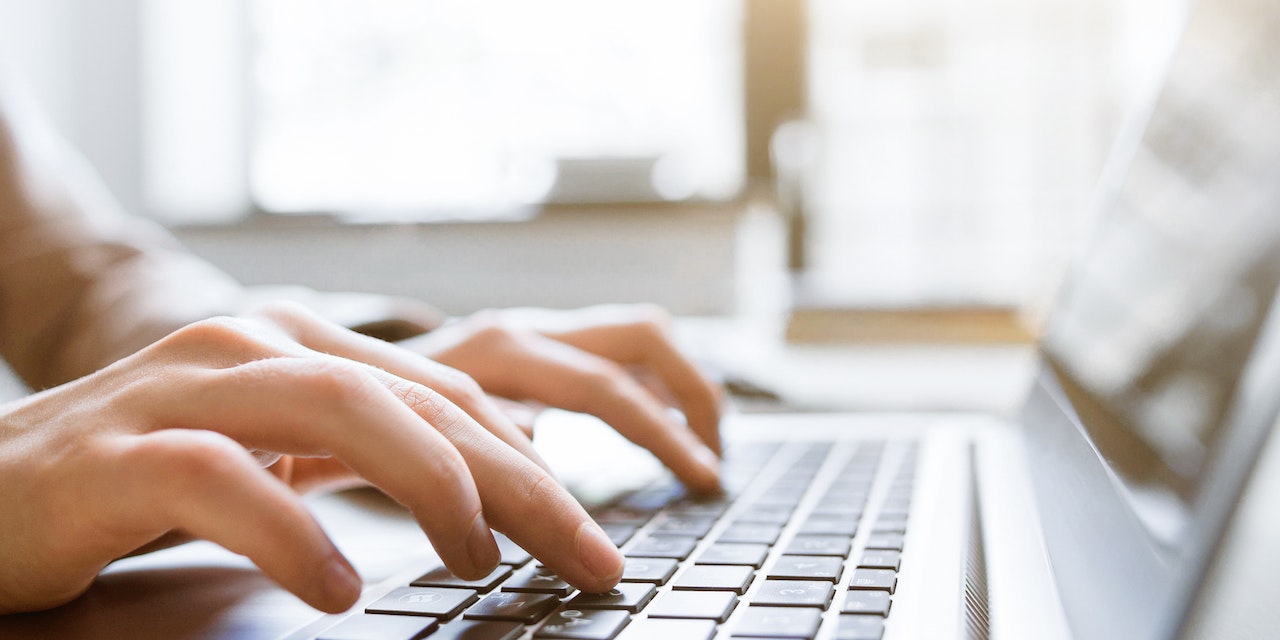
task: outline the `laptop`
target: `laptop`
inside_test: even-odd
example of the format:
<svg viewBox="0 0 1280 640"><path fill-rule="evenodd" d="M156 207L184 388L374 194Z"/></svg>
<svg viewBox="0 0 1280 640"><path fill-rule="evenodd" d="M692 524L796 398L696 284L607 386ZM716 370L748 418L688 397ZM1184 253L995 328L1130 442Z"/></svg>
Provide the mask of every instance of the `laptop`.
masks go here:
<svg viewBox="0 0 1280 640"><path fill-rule="evenodd" d="M922 414L749 414L726 419L725 496L695 496L578 416L561 415L566 434L598 465L573 486L629 558L623 582L611 594L580 594L502 537L503 565L481 581L461 581L440 567L418 532L419 554L404 555L349 613L271 625L289 597L268 597L245 607L243 594L271 589L252 570L203 569L135 580L110 571L74 610L0 621L0 634L147 635L157 625L115 626L108 612L124 610L136 619L168 616L172 635L267 637L270 629L295 639L405 638L658 640L747 638L902 639L915 638L1172 639L1206 625L1209 577L1221 573L1229 525L1264 452L1280 403L1280 318L1272 311L1280 276L1280 42L1280 7L1260 0L1212 0L1195 7L1159 94L1114 152L1096 238L1069 277L1044 330L1037 378L1017 417ZM370 494L321 518L376 547L388 521L412 534L412 521ZM198 592L211 604L199 627L182 627L181 604ZM138 602L147 591L167 595Z"/></svg>
<svg viewBox="0 0 1280 640"><path fill-rule="evenodd" d="M383 624L394 637L643 639L802 638L867 640L915 638L1175 638L1184 634L1231 517L1271 431L1280 399L1280 325L1272 309L1280 279L1280 73L1280 8L1256 0L1216 0L1196 6L1160 93L1113 157L1103 214L1093 242L1071 274L1045 327L1039 375L1015 421L978 416L738 415L726 422L725 497L693 497L665 478L616 498L594 499L593 514L629 557L622 584L610 594L579 594L510 544L504 566L482 581L461 582L441 568L409 571L369 595L355 613L318 621L293 637L338 639L377 637ZM594 475L596 485L633 473Z"/></svg>

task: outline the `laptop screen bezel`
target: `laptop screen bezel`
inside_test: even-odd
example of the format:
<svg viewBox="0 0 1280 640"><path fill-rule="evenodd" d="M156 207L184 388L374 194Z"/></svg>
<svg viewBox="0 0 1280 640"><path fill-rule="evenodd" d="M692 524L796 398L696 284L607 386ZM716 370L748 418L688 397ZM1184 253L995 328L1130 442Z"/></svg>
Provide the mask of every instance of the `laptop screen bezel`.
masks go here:
<svg viewBox="0 0 1280 640"><path fill-rule="evenodd" d="M1023 407L1022 418L1045 544L1065 612L1075 636L1095 638L1173 638L1180 633L1273 427L1280 407L1280 314L1274 300L1234 391L1219 436L1210 445L1192 498L1187 501L1185 524L1173 541L1154 532L1139 514L1128 481L1111 464L1072 405L1055 368L1053 350L1041 347L1041 365L1037 380ZM1142 145L1147 125L1158 107L1158 92L1140 109L1136 109L1109 159L1099 202L1106 206L1124 193L1130 166ZM1188 31L1205 18L1206 3L1199 2L1189 16ZM1279 256L1264 261L1265 272L1280 279ZM1174 73L1175 56L1170 56L1169 73ZM1098 225L1109 224L1105 212Z"/></svg>

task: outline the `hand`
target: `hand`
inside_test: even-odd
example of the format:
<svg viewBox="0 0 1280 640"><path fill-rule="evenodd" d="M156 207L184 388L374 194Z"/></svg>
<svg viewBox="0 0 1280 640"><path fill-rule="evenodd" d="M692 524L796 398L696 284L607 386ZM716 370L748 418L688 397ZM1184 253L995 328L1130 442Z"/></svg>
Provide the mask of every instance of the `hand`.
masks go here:
<svg viewBox="0 0 1280 640"><path fill-rule="evenodd" d="M104 565L177 529L248 556L269 576L316 608L335 613L352 605L359 595L359 579L287 484L262 467L246 449L283 452L294 467L329 455L410 508L449 570L466 579L484 576L500 559L489 527L502 531L574 585L586 591L605 591L619 580L623 558L601 530L536 461L526 439L465 375L396 347L325 323L299 308L282 305L253 318L223 318L195 323L95 374L0 407L0 593L0 613L43 609L67 602L85 590Z"/></svg>
<svg viewBox="0 0 1280 640"><path fill-rule="evenodd" d="M644 305L594 307L575 311L520 309L483 312L398 344L469 374L487 391L515 400L525 400L596 415L636 443L652 450L691 490L709 492L719 489L719 424L722 393L675 347L668 314L660 309ZM682 421L668 410L678 407L686 418Z"/></svg>

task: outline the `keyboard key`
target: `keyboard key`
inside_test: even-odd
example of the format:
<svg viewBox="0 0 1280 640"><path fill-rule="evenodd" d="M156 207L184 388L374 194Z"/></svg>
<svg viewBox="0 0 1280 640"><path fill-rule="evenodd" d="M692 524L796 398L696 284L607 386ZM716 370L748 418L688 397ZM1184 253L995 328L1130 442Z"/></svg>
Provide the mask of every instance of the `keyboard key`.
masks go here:
<svg viewBox="0 0 1280 640"><path fill-rule="evenodd" d="M877 521L872 530L872 535L895 534L905 534L906 530L906 524L902 521L886 521L881 519Z"/></svg>
<svg viewBox="0 0 1280 640"><path fill-rule="evenodd" d="M636 542L626 552L629 556L674 558L682 560L688 557L698 543L698 539L693 537L661 536L650 536Z"/></svg>
<svg viewBox="0 0 1280 640"><path fill-rule="evenodd" d="M650 535L702 537L708 533L715 523L715 517L695 516L683 516L668 514L663 514L656 528Z"/></svg>
<svg viewBox="0 0 1280 640"><path fill-rule="evenodd" d="M502 585L501 590L505 592L532 593L543 593L550 594L560 597L566 597L575 589L547 567L527 567L516 574Z"/></svg>
<svg viewBox="0 0 1280 640"><path fill-rule="evenodd" d="M716 543L706 549L697 559L697 564L728 565L745 565L759 568L763 563L769 552L769 546L762 544L736 543Z"/></svg>
<svg viewBox="0 0 1280 640"><path fill-rule="evenodd" d="M875 466L858 465L845 467L837 475L837 479L833 485L841 488L852 486L869 485L874 481L877 471Z"/></svg>
<svg viewBox="0 0 1280 640"><path fill-rule="evenodd" d="M628 611L635 614L648 603L657 592L653 585L645 583L621 583L608 592L596 594L580 593L569 601L568 605L572 608L579 609L611 609Z"/></svg>
<svg viewBox="0 0 1280 640"><path fill-rule="evenodd" d="M703 591L731 591L740 595L745 593L751 582L754 575L753 567L734 565L694 565L687 568L674 583L672 588L678 590Z"/></svg>
<svg viewBox="0 0 1280 640"><path fill-rule="evenodd" d="M624 561L624 570L621 581L626 582L646 582L661 585L666 583L675 572L678 565L676 559L663 558L626 557Z"/></svg>
<svg viewBox="0 0 1280 640"><path fill-rule="evenodd" d="M389 593L366 607L365 612L373 614L386 614L419 615L441 618L452 618L479 598L474 590L430 587L404 587L394 589Z"/></svg>
<svg viewBox="0 0 1280 640"><path fill-rule="evenodd" d="M828 581L780 580L766 579L751 600L751 605L790 607L816 607L826 610L834 593L834 585Z"/></svg>
<svg viewBox="0 0 1280 640"><path fill-rule="evenodd" d="M621 501L620 507L641 513L657 511L671 502L682 498L686 494L684 487L676 482L671 484L644 489L632 494Z"/></svg>
<svg viewBox="0 0 1280 640"><path fill-rule="evenodd" d="M499 548L501 556L501 564L517 567L523 566L531 560L532 556L503 534L498 532L493 532L494 538Z"/></svg>
<svg viewBox="0 0 1280 640"><path fill-rule="evenodd" d="M907 500L898 499L896 500L888 500L881 506L880 515L882 519L887 516L897 519L905 519L910 514L910 502Z"/></svg>
<svg viewBox="0 0 1280 640"><path fill-rule="evenodd" d="M867 591L849 590L847 594L842 609L843 613L887 616L891 606L891 597L887 591Z"/></svg>
<svg viewBox="0 0 1280 640"><path fill-rule="evenodd" d="M892 486L886 494L886 501L899 501L909 505L912 498L913 488L908 486Z"/></svg>
<svg viewBox="0 0 1280 640"><path fill-rule="evenodd" d="M786 549L785 553L791 555L824 556L831 556L843 558L848 555L851 544L851 539L845 536L825 535L797 535Z"/></svg>
<svg viewBox="0 0 1280 640"><path fill-rule="evenodd" d="M652 640L656 638L663 640L711 640L716 631L716 622L712 620L678 619L643 619L634 621L625 631L619 640Z"/></svg>
<svg viewBox="0 0 1280 640"><path fill-rule="evenodd" d="M838 581L843 570L843 559L838 557L814 556L797 556L785 555L780 557L767 574L768 578L792 580L826 580L833 583Z"/></svg>
<svg viewBox="0 0 1280 640"><path fill-rule="evenodd" d="M622 524L604 523L600 525L605 534L615 545L620 546L626 543L634 534L638 529L638 525L628 524Z"/></svg>
<svg viewBox="0 0 1280 640"><path fill-rule="evenodd" d="M674 618L707 619L722 623L728 618L737 604L738 599L733 593L725 591L672 591L661 594L645 611L650 618Z"/></svg>
<svg viewBox="0 0 1280 640"><path fill-rule="evenodd" d="M463 620L450 623L439 628L437 632L430 636L430 640L516 640L523 635L525 628L522 624L507 622L497 622L467 621Z"/></svg>
<svg viewBox="0 0 1280 640"><path fill-rule="evenodd" d="M490 594L468 609L463 618L479 620L509 621L530 624L536 623L559 604L559 600L555 595L539 593L518 593L505 591Z"/></svg>
<svg viewBox="0 0 1280 640"><path fill-rule="evenodd" d="M881 616L863 615L840 615L835 638L839 640L881 640L884 629L884 620Z"/></svg>
<svg viewBox="0 0 1280 640"><path fill-rule="evenodd" d="M737 621L731 633L735 637L772 638L788 638L811 639L816 635L821 621L821 610L814 608L785 608L750 606Z"/></svg>
<svg viewBox="0 0 1280 640"><path fill-rule="evenodd" d="M901 534L874 534L868 537L866 548L868 549L887 550L902 551L904 543L904 536Z"/></svg>
<svg viewBox="0 0 1280 640"><path fill-rule="evenodd" d="M885 500L881 507L896 512L908 512L913 498L914 488L912 482L908 481L904 482L901 478L897 478L892 483L886 493Z"/></svg>
<svg viewBox="0 0 1280 640"><path fill-rule="evenodd" d="M733 522L716 540L722 542L754 543L772 545L776 542L782 530L782 526L777 524L740 522Z"/></svg>
<svg viewBox="0 0 1280 640"><path fill-rule="evenodd" d="M861 505L865 504L870 494L871 482L862 480L837 479L832 486L828 488L819 502L831 504L840 503L846 505Z"/></svg>
<svg viewBox="0 0 1280 640"><path fill-rule="evenodd" d="M626 611L612 610L590 610L566 609L555 614L534 634L534 638L550 638L574 640L612 640L628 623L631 617Z"/></svg>
<svg viewBox="0 0 1280 640"><path fill-rule="evenodd" d="M801 473L789 472L776 479L774 483L761 494L764 495L774 495L792 497L798 497L803 496L812 482L813 474L805 473Z"/></svg>
<svg viewBox="0 0 1280 640"><path fill-rule="evenodd" d="M684 516L703 516L710 517L714 520L722 515L732 504L731 499L721 496L688 496L668 506L667 512Z"/></svg>
<svg viewBox="0 0 1280 640"><path fill-rule="evenodd" d="M440 623L435 618L398 615L357 614L347 618L319 635L316 640L419 640L433 631Z"/></svg>
<svg viewBox="0 0 1280 640"><path fill-rule="evenodd" d="M811 512L811 516L827 517L848 518L861 519L863 512L863 503L854 504L832 503L827 503L819 502Z"/></svg>
<svg viewBox="0 0 1280 640"><path fill-rule="evenodd" d="M804 491L800 489L795 489L784 487L779 488L773 488L761 494L756 500L756 504L760 505L777 506L782 506L793 508L798 504L803 496Z"/></svg>
<svg viewBox="0 0 1280 640"><path fill-rule="evenodd" d="M463 580L453 575L445 567L440 567L425 574L411 583L415 587L453 587L473 589L483 593L487 593L513 573L512 567L505 565L500 565L487 576L479 580L469 581Z"/></svg>
<svg viewBox="0 0 1280 640"><path fill-rule="evenodd" d="M861 568L867 568L890 569L896 571L900 569L901 563L901 552L897 551L883 550L867 550L862 556L857 565Z"/></svg>
<svg viewBox="0 0 1280 640"><path fill-rule="evenodd" d="M743 522L785 525L790 520L793 509L787 506L753 505L739 513L735 522Z"/></svg>
<svg viewBox="0 0 1280 640"><path fill-rule="evenodd" d="M906 522L908 519L908 514L902 513L887 513L883 511L878 516L878 522L884 523L889 522Z"/></svg>
<svg viewBox="0 0 1280 640"><path fill-rule="evenodd" d="M880 590L892 593L896 590L897 576L893 570L883 569L860 569L856 569L849 585L850 590Z"/></svg>
<svg viewBox="0 0 1280 640"><path fill-rule="evenodd" d="M851 538L855 535L860 521L860 517L842 516L811 516L802 523L798 531L799 534L833 535L843 535Z"/></svg>
<svg viewBox="0 0 1280 640"><path fill-rule="evenodd" d="M592 514L593 519L602 526L609 524L630 525L637 528L645 524L652 517L652 513L648 512L641 512L620 507L612 507Z"/></svg>

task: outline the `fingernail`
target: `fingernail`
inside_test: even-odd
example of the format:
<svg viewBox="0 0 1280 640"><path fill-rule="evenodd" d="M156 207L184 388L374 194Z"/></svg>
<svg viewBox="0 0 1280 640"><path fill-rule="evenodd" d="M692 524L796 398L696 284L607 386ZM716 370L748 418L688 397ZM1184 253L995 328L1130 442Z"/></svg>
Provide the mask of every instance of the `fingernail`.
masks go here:
<svg viewBox="0 0 1280 640"><path fill-rule="evenodd" d="M711 487L718 487L720 475L720 459L712 450L704 446L695 449L695 457L704 469L706 477L706 486Z"/></svg>
<svg viewBox="0 0 1280 640"><path fill-rule="evenodd" d="M604 581L610 581L614 583L621 577L624 566L622 554L596 523L587 520L580 526L577 536L577 547L582 564L595 576Z"/></svg>
<svg viewBox="0 0 1280 640"><path fill-rule="evenodd" d="M350 606L359 597L362 587L362 581L352 568L344 560L334 558L327 567L323 582L327 600L344 609Z"/></svg>
<svg viewBox="0 0 1280 640"><path fill-rule="evenodd" d="M489 526L481 514L475 518L468 540L468 553L478 574L486 574L494 569L500 561L501 557Z"/></svg>

